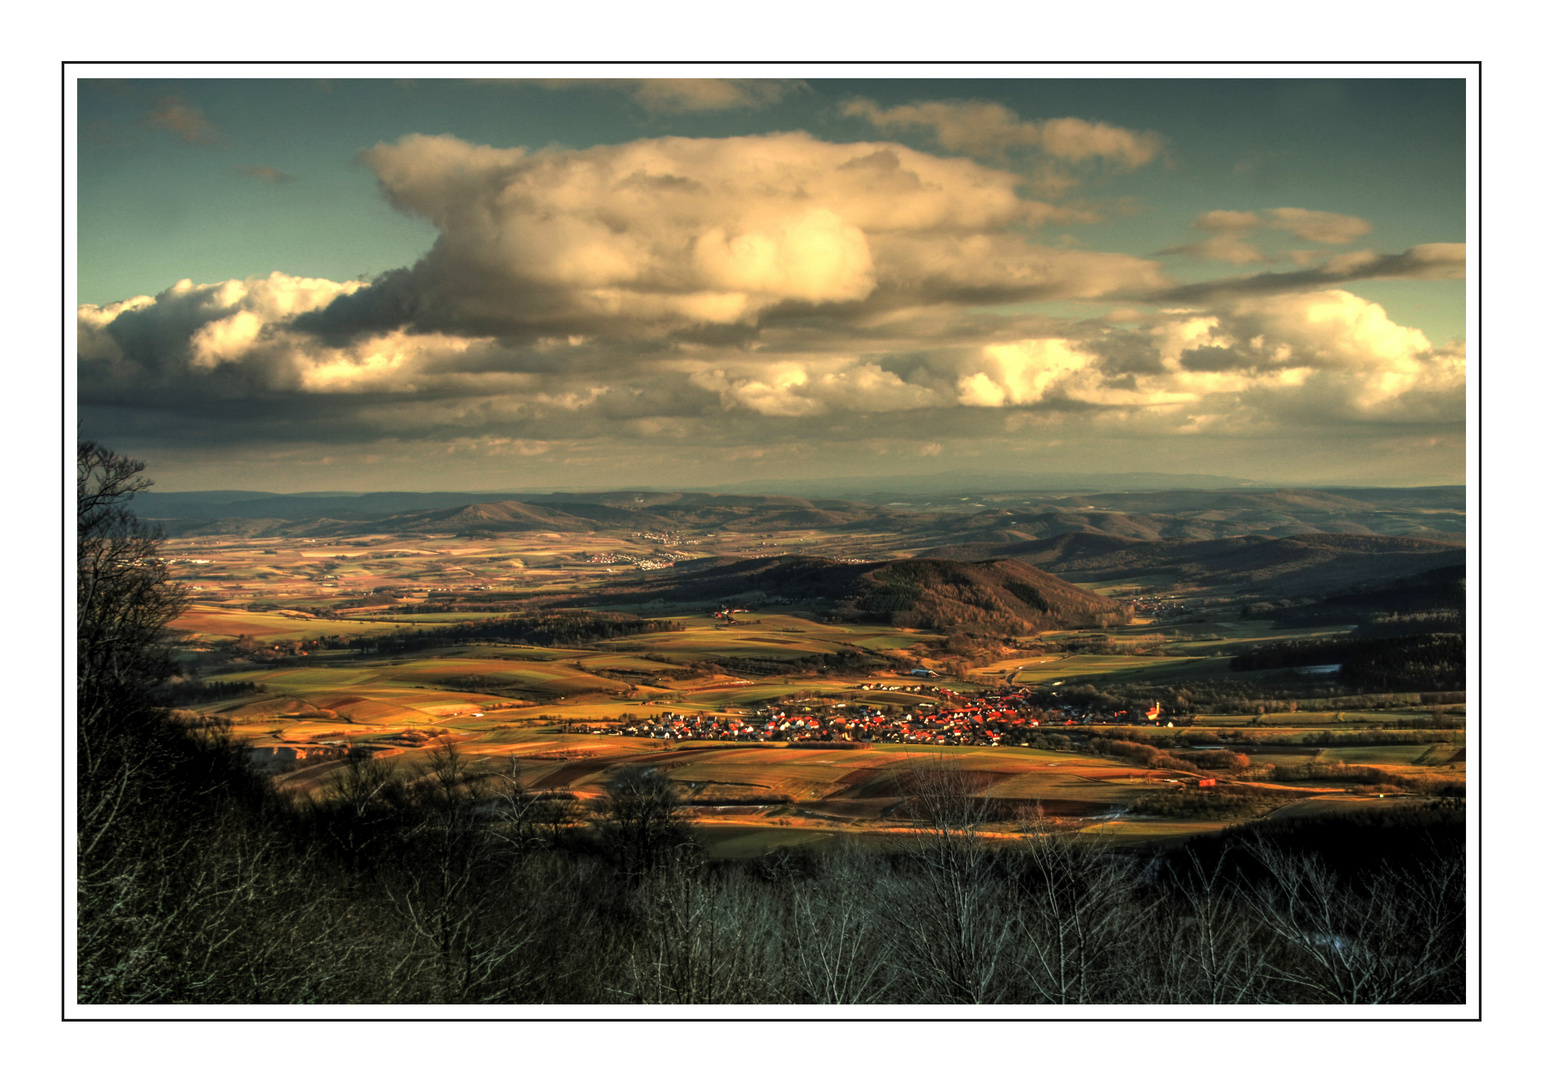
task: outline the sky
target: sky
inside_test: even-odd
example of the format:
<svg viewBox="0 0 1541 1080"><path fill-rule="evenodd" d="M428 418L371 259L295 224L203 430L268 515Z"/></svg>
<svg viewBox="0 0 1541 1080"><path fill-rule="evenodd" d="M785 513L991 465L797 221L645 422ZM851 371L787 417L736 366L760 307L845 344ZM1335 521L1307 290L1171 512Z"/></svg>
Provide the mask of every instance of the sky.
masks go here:
<svg viewBox="0 0 1541 1080"><path fill-rule="evenodd" d="M718 77L482 78L210 78L194 66L169 77L74 80L76 403L79 433L146 460L160 490L574 490L702 488L930 474L1201 473L1290 485L1463 483L1466 478L1467 67L1322 79L1279 65L1254 78L1144 78L1140 68L1075 78L930 78Z"/></svg>

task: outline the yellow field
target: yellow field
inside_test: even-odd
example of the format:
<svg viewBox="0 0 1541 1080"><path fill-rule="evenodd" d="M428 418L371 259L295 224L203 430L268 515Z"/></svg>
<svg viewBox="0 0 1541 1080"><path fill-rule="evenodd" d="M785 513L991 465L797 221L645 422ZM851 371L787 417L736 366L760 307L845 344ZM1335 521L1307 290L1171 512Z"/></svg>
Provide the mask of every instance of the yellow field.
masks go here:
<svg viewBox="0 0 1541 1080"><path fill-rule="evenodd" d="M375 618L326 619L270 613L260 613L213 604L194 603L184 615L171 624L173 629L215 640L235 638L246 634L263 643L306 640L325 635L351 635L377 633L412 629L413 624L405 619L388 621Z"/></svg>

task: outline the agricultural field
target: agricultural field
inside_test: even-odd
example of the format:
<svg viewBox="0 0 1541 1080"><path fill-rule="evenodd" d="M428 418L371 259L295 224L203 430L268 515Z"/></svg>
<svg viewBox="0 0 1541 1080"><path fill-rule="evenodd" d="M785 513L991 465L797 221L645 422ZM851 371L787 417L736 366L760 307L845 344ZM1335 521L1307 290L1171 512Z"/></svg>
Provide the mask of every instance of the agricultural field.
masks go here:
<svg viewBox="0 0 1541 1080"><path fill-rule="evenodd" d="M255 611L227 602L223 603L194 603L175 624L175 629L210 642L247 636L265 644L306 640L321 635L378 633L390 630L410 630L415 623L406 615L392 620L377 617L325 618L294 610Z"/></svg>
<svg viewBox="0 0 1541 1080"><path fill-rule="evenodd" d="M1106 654L1071 654L1051 657L1037 657L1022 661L1010 661L971 671L970 676L1006 678L1016 685L1051 684L1108 676L1159 676L1181 667L1184 675L1195 670L1200 661L1190 657Z"/></svg>
<svg viewBox="0 0 1541 1080"><path fill-rule="evenodd" d="M1070 688L1158 687L1207 680L1257 681L1229 670L1235 650L1284 640L1331 639L1351 626L1286 627L1229 613L1171 624L1154 615L1100 631L1049 631L1025 648L966 663L948 656L946 635L921 629L837 622L791 606L713 614L708 605L589 606L606 617L653 619L644 631L577 643L507 640L492 633L533 596L574 603L621 578L646 580L650 570L614 558L661 554L629 536L522 534L495 537L368 535L345 540L203 537L166 541L174 569L194 600L176 625L205 688L195 710L227 722L280 789L324 798L346 752L369 754L404 776L424 774L447 748L490 767L517 769L521 785L573 798L579 821L621 769L642 764L664 771L713 855L727 859L851 836L876 844L903 833L912 813L909 778L936 764L961 772L1005 839L1041 816L1118 843L1167 843L1266 814L1313 811L1326 800L1405 800L1463 788L1466 767L1462 704L1444 707L1447 731L1386 734L1427 725L1434 714L1416 695L1384 695L1371 706L1269 708L1264 714L1188 711L1177 742L1151 727L1138 754L1124 748L1145 704L1119 718L1061 707ZM763 555L767 549L852 553L879 537L715 534L690 555ZM936 719L987 697L1011 696L1010 739L983 723L961 736ZM1106 596L1178 596L1174 582L1128 579L1099 585ZM812 727L766 731L768 717L822 718ZM889 732L876 739L844 723L859 715L868 729ZM934 677L909 674L935 665Z"/></svg>

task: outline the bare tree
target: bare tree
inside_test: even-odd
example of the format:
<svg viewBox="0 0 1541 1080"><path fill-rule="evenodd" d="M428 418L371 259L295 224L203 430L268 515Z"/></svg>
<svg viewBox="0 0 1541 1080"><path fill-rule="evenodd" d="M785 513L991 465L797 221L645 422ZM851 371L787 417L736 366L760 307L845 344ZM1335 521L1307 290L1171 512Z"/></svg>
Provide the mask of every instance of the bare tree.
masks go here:
<svg viewBox="0 0 1541 1080"><path fill-rule="evenodd" d="M1159 939L1167 945L1165 954L1146 962L1163 982L1147 995L1151 1000L1218 1005L1252 1003L1266 1000L1263 947L1256 939L1259 924L1250 912L1238 886L1226 876L1231 861L1228 849L1209 867L1190 849L1186 860L1173 870L1171 903Z"/></svg>
<svg viewBox="0 0 1541 1080"><path fill-rule="evenodd" d="M1380 868L1348 882L1330 870L1317 853L1294 854L1264 840L1250 844L1246 851L1261 864L1263 875L1247 892L1248 904L1281 948L1269 966L1271 976L1303 1000L1326 1003L1369 1004L1464 1000L1465 923L1464 856L1433 857L1414 871Z"/></svg>
<svg viewBox="0 0 1541 1080"><path fill-rule="evenodd" d="M894 976L889 962L894 949L888 912L894 908L892 880L882 859L848 841L819 859L817 875L791 882L791 916L788 921L789 965L796 993L810 1002L841 1005L872 1003L885 1000Z"/></svg>
<svg viewBox="0 0 1541 1080"><path fill-rule="evenodd" d="M888 910L891 919L905 931L903 965L913 982L916 999L979 1004L1005 1000L1011 966L1008 959L1019 916L1006 899L998 852L992 850L985 828L995 813L978 779L946 759L913 769L904 780L915 824L905 851L915 876Z"/></svg>
<svg viewBox="0 0 1541 1080"><path fill-rule="evenodd" d="M360 868L376 855L389 838L392 822L409 801L406 784L390 760L375 756L365 747L349 745L339 769L329 774L323 793L319 797L306 794L302 800L312 820L319 822L324 833L354 868Z"/></svg>
<svg viewBox="0 0 1541 1080"><path fill-rule="evenodd" d="M632 897L640 931L630 950L628 998L641 1004L704 1004L762 1002L776 999L780 930L768 890L731 870L709 870L698 858L684 857L661 865L636 884Z"/></svg>
<svg viewBox="0 0 1541 1080"><path fill-rule="evenodd" d="M78 832L82 857L102 854L103 837L123 823L132 795L149 776L144 754L131 749L131 742L158 713L150 707L147 693L177 671L170 649L173 636L168 625L185 607L185 592L170 582L154 533L140 525L127 503L151 483L140 475L145 465L90 442L81 442L77 452L77 593L76 636ZM96 872L102 865L88 860L82 870Z"/></svg>
<svg viewBox="0 0 1541 1080"><path fill-rule="evenodd" d="M153 533L140 525L127 503L150 483L140 475L145 466L88 441L77 447L76 682L77 897L80 935L77 971L82 1001L104 994L117 1001L153 992L145 949L153 951L154 889L168 879L151 868L162 852L179 852L189 842L185 830L170 829L165 810L171 800L165 772L177 758L180 740L151 701L151 690L175 672L169 624L184 607L184 594L170 582Z"/></svg>
<svg viewBox="0 0 1541 1080"><path fill-rule="evenodd" d="M186 607L186 592L169 580L168 569L159 552L159 534L141 524L128 506L133 497L152 484L140 475L145 465L88 441L79 444L77 452L77 626L77 701L82 731L91 732L109 712L117 723L123 723L126 703L141 700L145 692L177 672L170 648L174 638L169 625ZM89 769L100 764L92 757L82 764Z"/></svg>
<svg viewBox="0 0 1541 1080"><path fill-rule="evenodd" d="M414 825L399 837L400 851L384 885L409 930L429 949L433 962L429 974L438 999L479 1004L510 999L530 976L528 950L537 935L533 926L517 917L511 903L525 884L514 854L493 827L492 794L507 778L493 770L478 769L451 740L429 752L424 770L413 786L417 814Z"/></svg>
<svg viewBox="0 0 1541 1080"><path fill-rule="evenodd" d="M565 828L574 819L573 798L567 791L531 791L519 779L520 768L516 755L510 754L502 768L488 774L487 799L481 807L488 819L496 823L496 835L522 854L560 846Z"/></svg>
<svg viewBox="0 0 1541 1080"><path fill-rule="evenodd" d="M1133 932L1140 921L1134 902L1133 876L1115 860L1105 842L1044 825L1031 832L1015 850L1018 888L1013 904L1021 914L1021 971L1028 986L1040 1001L1057 1004L1106 1003L1130 998L1127 974L1135 959Z"/></svg>
<svg viewBox="0 0 1541 1080"><path fill-rule="evenodd" d="M605 793L599 803L600 829L618 852L625 872L633 876L645 873L660 865L673 855L690 847L691 839L678 796L665 773L656 768L634 766L618 769L604 785Z"/></svg>

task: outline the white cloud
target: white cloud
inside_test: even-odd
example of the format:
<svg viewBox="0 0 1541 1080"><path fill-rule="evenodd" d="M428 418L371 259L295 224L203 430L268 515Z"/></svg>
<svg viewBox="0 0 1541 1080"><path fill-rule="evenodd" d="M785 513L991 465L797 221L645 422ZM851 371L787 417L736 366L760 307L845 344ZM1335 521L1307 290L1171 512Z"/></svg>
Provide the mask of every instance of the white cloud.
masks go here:
<svg viewBox="0 0 1541 1080"><path fill-rule="evenodd" d="M1129 368L1104 359L1102 339L1036 338L997 344L927 360L934 374L948 378L959 405L984 408L1051 407L1061 402L1116 410L1122 424L1144 411L1147 423L1176 423L1154 417L1177 416L1190 432L1240 426L1254 432L1345 423L1460 422L1465 382L1464 347L1433 348L1422 331L1397 324L1381 306L1341 289L1307 294L1243 298L1217 311L1169 311L1150 321L1142 331L1154 354L1154 364Z"/></svg>
<svg viewBox="0 0 1541 1080"><path fill-rule="evenodd" d="M108 330L120 315L155 305L155 297L141 295L108 305L81 305L77 310L77 355L80 360L116 362L123 360L123 349Z"/></svg>
<svg viewBox="0 0 1541 1080"><path fill-rule="evenodd" d="M1205 333L1193 333L1195 319L1182 320L1189 331L1183 344L1172 338L1163 353L1165 373L1149 385L1184 386L1207 395L1238 394L1252 423L1261 417L1293 423L1339 419L1376 422L1402 422L1417 418L1457 423L1464 412L1465 348L1435 349L1421 330L1396 323L1382 306L1343 290L1333 289L1310 293L1247 297L1235 300L1218 316L1203 320ZM1205 348L1215 350L1216 362L1204 359Z"/></svg>
<svg viewBox="0 0 1541 1080"><path fill-rule="evenodd" d="M1223 233L1206 240L1171 251L1194 255L1201 258L1225 262L1235 265L1266 262L1267 258L1257 246L1232 233Z"/></svg>
<svg viewBox="0 0 1541 1080"><path fill-rule="evenodd" d="M1096 365L1096 357L1079 349L1073 342L1057 339L1034 339L1014 343L986 346L981 353L981 370L964 375L957 382L960 404L980 406L1025 405L1040 402L1050 390L1063 387L1081 372Z"/></svg>
<svg viewBox="0 0 1541 1080"><path fill-rule="evenodd" d="M1008 404L1008 398L1006 390L991 378L988 373L981 371L968 376L960 377L957 383L958 400L961 405L994 408Z"/></svg>
<svg viewBox="0 0 1541 1080"><path fill-rule="evenodd" d="M1429 351L1432 346L1422 331L1395 323L1382 306L1345 291L1336 289L1313 293L1239 299L1229 312L1232 325L1255 329L1271 338L1280 338L1292 344L1298 354L1310 357L1319 366L1346 369L1378 369L1390 364L1404 365L1411 358Z"/></svg>
<svg viewBox="0 0 1541 1080"><path fill-rule="evenodd" d="M842 110L845 115L862 118L880 130L928 128L939 145L946 149L994 158L1008 147L1036 145L1040 141L1041 131L1038 125L1022 122L1014 111L996 102L930 102L884 108L867 99L853 99L845 104Z"/></svg>
<svg viewBox="0 0 1541 1080"><path fill-rule="evenodd" d="M131 379L174 377L186 362L194 371L207 371L246 360L262 343L267 328L284 324L296 314L317 310L363 286L361 282L338 283L322 279L296 277L277 272L264 277L200 285L184 279L154 297L143 296L109 306L82 305L77 312L79 359Z"/></svg>
<svg viewBox="0 0 1541 1080"><path fill-rule="evenodd" d="M813 302L828 300L860 300L875 288L872 260L865 234L824 207L763 222L757 229L730 237L725 227L710 228L697 237L692 260L706 278L723 288L734 290L730 295L768 295Z"/></svg>
<svg viewBox="0 0 1541 1080"><path fill-rule="evenodd" d="M698 79L660 79L640 80L633 94L637 102L653 112L713 111L750 107L759 107L781 101L788 94L803 84L797 80L773 79L767 80L702 78Z"/></svg>
<svg viewBox="0 0 1541 1080"><path fill-rule="evenodd" d="M1466 243L1431 243L1412 246L1400 258L1404 265L1399 276L1429 280L1455 280L1464 278L1466 269Z"/></svg>
<svg viewBox="0 0 1541 1080"><path fill-rule="evenodd" d="M1039 122L1021 120L1015 112L999 103L979 101L918 103L884 108L867 99L853 99L842 107L846 116L860 117L881 130L928 129L942 148L994 159L1013 147L1033 147L1054 158L1076 163L1094 158L1125 168L1137 168L1152 161L1163 149L1163 139L1153 132L1135 132L1111 125L1072 117L1057 118Z"/></svg>
<svg viewBox="0 0 1541 1080"><path fill-rule="evenodd" d="M1071 117L1046 120L1042 126L1041 143L1044 150L1052 156L1075 162L1095 157L1130 168L1137 168L1152 161L1161 151L1163 143L1159 136L1151 132L1138 133L1103 123L1095 123Z"/></svg>
<svg viewBox="0 0 1541 1080"><path fill-rule="evenodd" d="M1190 225L1194 229L1213 234L1210 238L1200 242L1167 249L1161 254L1186 254L1238 265L1284 259L1300 264L1309 260L1315 253L1294 251L1284 252L1272 259L1255 244L1243 239L1261 230L1287 233L1297 239L1315 243L1338 244L1347 243L1371 231L1373 226L1363 218L1330 212L1280 206L1255 212L1222 210L1208 211L1197 216ZM1371 262L1377 257L1372 253L1367 253ZM1339 260L1356 257L1340 256Z"/></svg>
<svg viewBox="0 0 1541 1080"><path fill-rule="evenodd" d="M1390 424L1459 425L1466 373L1463 348L1434 349L1423 333L1335 284L1361 277L1451 278L1464 272L1464 244L1424 244L1397 255L1334 250L1370 230L1364 219L1290 207L1199 214L1190 252L1240 265L1270 262L1282 236L1329 247L1293 254L1306 268L1176 286L1155 260L1040 242L1034 228L1091 214L1023 197L1022 174L886 142L837 144L796 133L720 139L662 138L578 150L481 147L450 136L411 136L361 154L394 206L432 222L440 235L423 260L367 284L282 275L200 284L182 280L158 295L78 310L81 407L115 415L150 409L215 439L281 440L300 430L326 430L329 438L441 439L463 456L549 458L578 445L746 446L767 454L887 439L923 455L1025 431L1119 436L1340 432ZM1029 147L1034 165L1099 161L1133 167L1160 152L1159 140L1083 120L1023 121L1001 107L932 105L862 113L886 128L930 125L946 147Z"/></svg>
<svg viewBox="0 0 1541 1080"><path fill-rule="evenodd" d="M1349 242L1371 231L1373 227L1366 219L1343 214L1289 207L1281 207L1263 211L1266 221L1266 227L1286 232L1301 240L1314 243L1340 244Z"/></svg>
<svg viewBox="0 0 1541 1080"><path fill-rule="evenodd" d="M398 330L358 340L341 347L329 347L301 335L288 334L283 344L292 361L295 387L311 393L374 393L409 394L459 383L465 390L494 388L487 384L506 383L497 389L509 389L504 373L490 373L494 377L471 381L481 386L468 385L453 373L454 363L483 341L440 334L409 334Z"/></svg>
<svg viewBox="0 0 1541 1080"><path fill-rule="evenodd" d="M213 368L224 362L241 359L255 342L262 328L262 319L251 310L240 310L225 318L206 324L195 333L191 341L193 366L201 368Z"/></svg>
<svg viewBox="0 0 1541 1080"><path fill-rule="evenodd" d="M724 408L745 409L765 416L802 417L836 412L859 413L883 413L921 408L938 400L929 388L907 382L895 374L871 363L842 358L823 358L794 361L738 362L734 367L697 370L690 375L691 383L718 395Z"/></svg>
<svg viewBox="0 0 1541 1080"><path fill-rule="evenodd" d="M904 286L916 300L945 299L971 294L1009 299L1093 298L1160 288L1164 279L1158 263L1128 255L1079 251L1033 244L1020 235L1008 233L976 233L954 236L896 234L874 238L873 247L885 279Z"/></svg>

